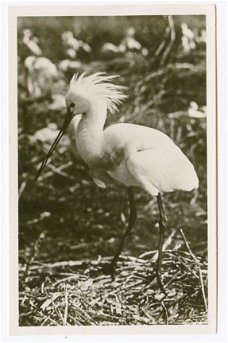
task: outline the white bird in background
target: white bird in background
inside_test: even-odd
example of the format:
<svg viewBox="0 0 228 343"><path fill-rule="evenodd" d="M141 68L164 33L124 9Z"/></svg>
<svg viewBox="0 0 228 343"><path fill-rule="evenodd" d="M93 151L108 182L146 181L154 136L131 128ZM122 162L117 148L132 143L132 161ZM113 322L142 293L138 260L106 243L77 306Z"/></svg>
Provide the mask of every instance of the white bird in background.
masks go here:
<svg viewBox="0 0 228 343"><path fill-rule="evenodd" d="M120 53L125 52L125 49L122 51L119 46L114 45L113 43L107 42L106 44L105 42L101 49L101 52L104 53L110 52L111 53Z"/></svg>
<svg viewBox="0 0 228 343"><path fill-rule="evenodd" d="M77 55L77 52L81 49L88 53L92 52L91 51L91 49L90 45L82 41L75 38L73 32L69 31L67 31L63 33L61 37L64 45L66 49L67 56L73 59L75 59Z"/></svg>
<svg viewBox="0 0 228 343"><path fill-rule="evenodd" d="M195 101L191 101L187 110L182 110L174 112L168 114L168 118L171 119L179 118L182 117L187 116L191 118L198 119L206 118L207 114L207 110L206 106L199 107L197 103Z"/></svg>
<svg viewBox="0 0 228 343"><path fill-rule="evenodd" d="M136 40L134 36L135 36L135 30L133 27L129 27L126 31L124 38L122 40L118 46L114 45L114 44L109 42L105 43L104 44L101 50L102 53L109 53L107 52L118 54L116 53L120 53L122 54L128 52L132 52L141 51L141 52L144 56L148 55L148 51L146 48L142 47L141 43Z"/></svg>
<svg viewBox="0 0 228 343"><path fill-rule="evenodd" d="M124 39L121 41L120 46L121 51L141 50L142 46L135 38L135 30L133 27L129 27L126 31L126 33ZM122 46L122 50L121 48Z"/></svg>
<svg viewBox="0 0 228 343"><path fill-rule="evenodd" d="M24 29L23 32L23 42L29 50L31 54L38 56L40 56L42 55L42 51L38 44L39 42L38 38L34 36L33 35L31 30L29 29Z"/></svg>
<svg viewBox="0 0 228 343"><path fill-rule="evenodd" d="M24 65L26 69L27 73L27 86L29 94L32 98L36 99L50 94L52 88L53 82L57 80L59 76L57 68L55 64L51 62L48 58L44 57L28 56L25 60Z"/></svg>
<svg viewBox="0 0 228 343"><path fill-rule="evenodd" d="M193 31L190 29L189 28L186 23L182 23L181 25L182 33L182 45L185 52L188 52L192 50L196 49L196 37Z"/></svg>
<svg viewBox="0 0 228 343"><path fill-rule="evenodd" d="M206 118L206 106L201 107L201 110L198 105L195 101L191 101L190 104L190 105L187 112L189 116L189 117L194 118Z"/></svg>
<svg viewBox="0 0 228 343"><path fill-rule="evenodd" d="M64 73L71 69L72 70L76 71L77 70L81 68L82 68L82 63L79 61L74 61L66 59L64 60L62 60L58 65L58 69L62 72Z"/></svg>
<svg viewBox="0 0 228 343"><path fill-rule="evenodd" d="M130 209L129 222L112 262L110 271L113 275L118 258L122 250L125 239L136 222L136 209L134 200L133 187L137 186L149 193L152 197L156 196L158 202L160 235L156 276L160 288L165 292L161 278L162 250L166 220L163 207L161 194L165 192L172 192L176 190L190 191L198 187L198 179L194 167L188 159L167 135L153 128L127 123L120 123L114 124L104 129L107 111L113 113L117 110L117 106L127 97L123 93L124 87L111 83L117 76L108 76L102 73L96 73L87 77L84 73L78 77L74 75L70 83L69 89L66 95L67 114L61 130L37 173L38 178L55 148L74 117L80 114L80 120L73 121L74 132L78 151L83 159L88 165L95 183L100 187L105 187L108 182L114 180L127 187Z"/></svg>

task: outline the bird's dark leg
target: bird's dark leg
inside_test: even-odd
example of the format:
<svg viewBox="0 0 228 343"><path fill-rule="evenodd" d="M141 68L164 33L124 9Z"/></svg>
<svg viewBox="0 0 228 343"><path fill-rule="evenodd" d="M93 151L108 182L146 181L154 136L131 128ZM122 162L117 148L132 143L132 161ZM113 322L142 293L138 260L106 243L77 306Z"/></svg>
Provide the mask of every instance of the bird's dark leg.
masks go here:
<svg viewBox="0 0 228 343"><path fill-rule="evenodd" d="M128 236L135 223L137 215L136 212L136 208L135 204L134 195L132 187L128 187L127 189L128 193L128 197L129 201L130 212L128 221L128 225L122 237L120 242L113 259L111 263L111 273L113 279L114 277L114 275L117 261L123 248L126 237Z"/></svg>
<svg viewBox="0 0 228 343"><path fill-rule="evenodd" d="M161 279L161 275L162 257L162 252L164 240L165 225L167 220L164 212L163 204L161 194L159 193L157 197L158 206L159 212L159 230L160 228L159 237L159 246L158 250L157 269L157 281L160 288L164 293L165 295L166 293Z"/></svg>

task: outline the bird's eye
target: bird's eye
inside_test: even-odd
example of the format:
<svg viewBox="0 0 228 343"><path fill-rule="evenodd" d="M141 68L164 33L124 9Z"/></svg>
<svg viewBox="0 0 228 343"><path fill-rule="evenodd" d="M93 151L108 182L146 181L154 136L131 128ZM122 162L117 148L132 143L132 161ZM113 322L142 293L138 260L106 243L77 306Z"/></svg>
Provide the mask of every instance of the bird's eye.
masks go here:
<svg viewBox="0 0 228 343"><path fill-rule="evenodd" d="M70 111L71 113L75 107L75 103L71 102L69 107Z"/></svg>

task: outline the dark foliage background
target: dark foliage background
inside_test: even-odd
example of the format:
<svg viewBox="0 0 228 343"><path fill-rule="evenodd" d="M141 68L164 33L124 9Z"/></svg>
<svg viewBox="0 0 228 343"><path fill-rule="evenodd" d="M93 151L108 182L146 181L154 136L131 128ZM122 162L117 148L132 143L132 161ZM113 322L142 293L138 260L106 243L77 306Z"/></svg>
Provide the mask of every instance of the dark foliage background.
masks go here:
<svg viewBox="0 0 228 343"><path fill-rule="evenodd" d="M26 17L18 19L18 123L19 181L19 234L20 288L23 293L27 288L30 292L42 284L47 276L40 274L28 281L30 265L74 260L95 259L99 256L112 256L117 243L126 223L128 212L126 189L119 185L110 185L106 190L98 189L92 180L88 169L74 150L72 142L66 137L56 151L38 182L34 182L34 176L52 141L51 136L46 139L40 138L38 130L45 128L51 123L56 123L59 128L64 118L64 105L49 106L55 101L55 95L64 95L69 81L74 72L93 72L104 71L108 74L120 74L118 82L128 87L128 98L121 107L117 115L108 117L108 124L119 120L137 123L154 127L168 134L192 161L199 177L200 185L198 192L178 192L164 195L164 199L168 223L166 238L175 233L169 245L170 250L183 242L178 228L183 229L194 253L206 261L207 257L206 136L205 106L206 102L206 43L200 38L205 30L205 18L201 16L175 16L170 18L159 16L133 17ZM138 217L136 225L124 249L124 254L137 257L145 252L157 249L158 243L158 213L156 199L152 199L138 188L136 194ZM50 88L50 92L38 98L33 97L28 91L25 58L32 54L23 44L23 30L29 28L39 40L38 44L42 50L42 55L51 60L58 68L58 75ZM102 48L108 41L117 47L124 38L129 27L135 27L135 38L148 53L132 49L123 52L102 52ZM90 45L92 52L79 51L75 58L68 59L61 36L64 31L72 31L74 36ZM188 40L189 48L184 45L183 22L193 32L193 38ZM62 70L59 66L63 60L78 61L79 65ZM31 321L22 316L21 325L31 325ZM20 311L25 314L27 310L22 306Z"/></svg>

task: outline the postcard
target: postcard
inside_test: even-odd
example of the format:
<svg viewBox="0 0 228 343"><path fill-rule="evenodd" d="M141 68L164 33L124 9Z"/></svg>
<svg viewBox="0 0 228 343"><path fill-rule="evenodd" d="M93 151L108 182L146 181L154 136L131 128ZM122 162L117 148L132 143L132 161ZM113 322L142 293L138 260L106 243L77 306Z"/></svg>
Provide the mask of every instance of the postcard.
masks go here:
<svg viewBox="0 0 228 343"><path fill-rule="evenodd" d="M57 6L9 6L9 71L10 195L10 291L9 335L80 335L129 334L134 335L215 333L217 325L217 170L216 112L215 5L203 5L67 5L62 4Z"/></svg>

